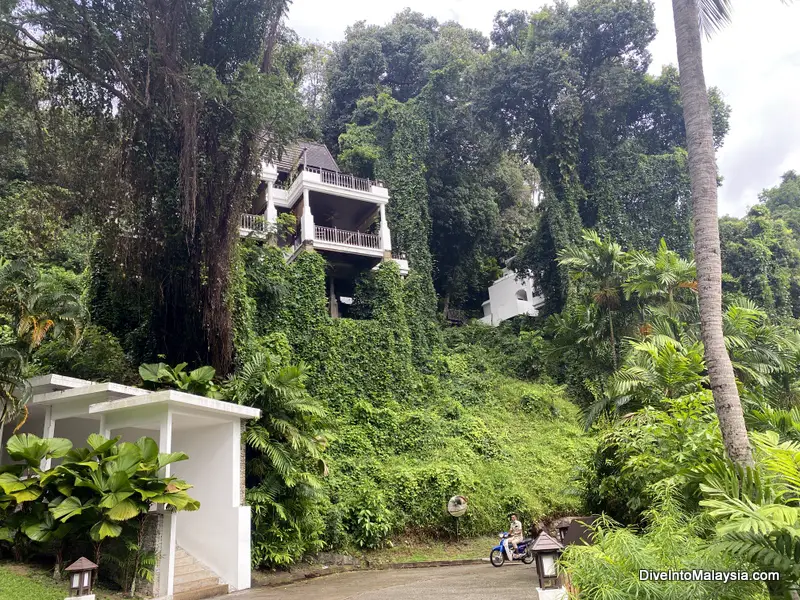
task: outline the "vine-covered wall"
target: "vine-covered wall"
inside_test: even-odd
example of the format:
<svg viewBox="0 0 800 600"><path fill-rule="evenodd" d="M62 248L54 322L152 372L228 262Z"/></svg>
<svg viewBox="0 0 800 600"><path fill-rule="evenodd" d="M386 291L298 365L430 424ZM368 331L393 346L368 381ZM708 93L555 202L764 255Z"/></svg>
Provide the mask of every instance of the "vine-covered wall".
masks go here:
<svg viewBox="0 0 800 600"><path fill-rule="evenodd" d="M328 316L324 258L315 252L304 253L288 266L279 249L246 242L241 246L241 269L233 296L240 354L263 349L292 362L303 361L309 367L308 390L327 405L332 432L327 460L326 497L320 510L325 526L322 536L328 547L376 547L393 534L410 530L440 534L449 532L453 525L444 508L450 495L468 494L472 508L461 524L463 534L490 533L502 527L511 509L530 519L578 510L578 497L564 495L573 469L586 450L575 409L559 387L522 382L488 369L483 359L445 351L444 345L416 343L415 333L423 322L419 299L425 290L413 273L403 280L395 263L387 261L376 271L366 273L356 287L353 309L363 319L333 319ZM542 398L544 409L525 399Z"/></svg>

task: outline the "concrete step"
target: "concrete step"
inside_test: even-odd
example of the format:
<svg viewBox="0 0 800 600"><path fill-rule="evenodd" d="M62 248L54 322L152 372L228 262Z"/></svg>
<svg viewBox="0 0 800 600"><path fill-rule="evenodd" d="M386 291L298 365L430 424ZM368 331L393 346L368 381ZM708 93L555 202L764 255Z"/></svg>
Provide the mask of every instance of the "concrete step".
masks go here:
<svg viewBox="0 0 800 600"><path fill-rule="evenodd" d="M204 569L201 569L187 573L175 574L174 581L175 586L182 584L211 579L218 583L219 578L214 574Z"/></svg>
<svg viewBox="0 0 800 600"><path fill-rule="evenodd" d="M210 587L214 587L220 585L219 578L217 577L203 577L203 578L182 582L175 582L173 592L175 593L198 590Z"/></svg>
<svg viewBox="0 0 800 600"><path fill-rule="evenodd" d="M198 573L206 573L208 577L213 574L210 572L197 562L193 562L182 566L176 565L175 569L174 574L176 578L180 576L185 576Z"/></svg>
<svg viewBox="0 0 800 600"><path fill-rule="evenodd" d="M173 600L201 600L229 594L229 589L228 585L222 584L218 584L203 588L184 591L178 591L176 586L173 595Z"/></svg>
<svg viewBox="0 0 800 600"><path fill-rule="evenodd" d="M181 567L191 566L197 563L192 557L187 555L180 557L176 555L175 564L176 570Z"/></svg>

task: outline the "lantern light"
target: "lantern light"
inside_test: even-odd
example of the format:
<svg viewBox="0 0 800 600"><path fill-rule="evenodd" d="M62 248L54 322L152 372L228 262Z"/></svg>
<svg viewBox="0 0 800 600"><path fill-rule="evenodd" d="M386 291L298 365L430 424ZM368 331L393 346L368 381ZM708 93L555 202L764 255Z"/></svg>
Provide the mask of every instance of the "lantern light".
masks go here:
<svg viewBox="0 0 800 600"><path fill-rule="evenodd" d="M95 572L99 566L82 556L64 570L68 573L69 589L70 596L66 600L78 599L83 600L95 600L95 596L92 592L92 588L95 581Z"/></svg>

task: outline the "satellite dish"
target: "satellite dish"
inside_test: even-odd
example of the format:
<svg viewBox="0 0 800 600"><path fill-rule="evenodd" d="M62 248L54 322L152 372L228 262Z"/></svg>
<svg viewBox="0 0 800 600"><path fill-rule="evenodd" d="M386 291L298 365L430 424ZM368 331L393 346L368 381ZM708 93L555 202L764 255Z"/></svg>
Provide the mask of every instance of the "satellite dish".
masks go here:
<svg viewBox="0 0 800 600"><path fill-rule="evenodd" d="M448 501L447 508L450 515L454 517L460 517L464 515L467 511L467 507L468 503L466 498L462 496L454 496Z"/></svg>

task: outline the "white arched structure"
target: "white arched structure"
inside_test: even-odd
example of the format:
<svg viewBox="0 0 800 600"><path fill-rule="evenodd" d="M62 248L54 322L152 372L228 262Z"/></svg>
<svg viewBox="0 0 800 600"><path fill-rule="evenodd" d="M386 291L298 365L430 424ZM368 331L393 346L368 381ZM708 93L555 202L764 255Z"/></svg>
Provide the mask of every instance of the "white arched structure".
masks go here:
<svg viewBox="0 0 800 600"><path fill-rule="evenodd" d="M505 320L520 315L536 316L543 304L543 298L535 294L533 278L517 279L514 271L506 269L502 277L495 281L488 290L489 298L483 305L484 316L479 321L491 325L496 325Z"/></svg>

